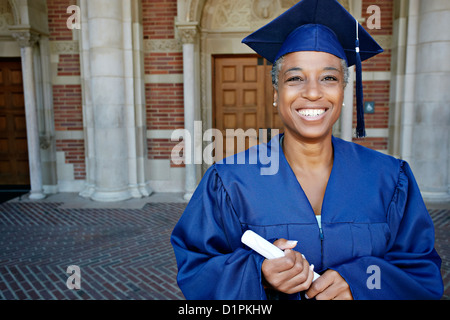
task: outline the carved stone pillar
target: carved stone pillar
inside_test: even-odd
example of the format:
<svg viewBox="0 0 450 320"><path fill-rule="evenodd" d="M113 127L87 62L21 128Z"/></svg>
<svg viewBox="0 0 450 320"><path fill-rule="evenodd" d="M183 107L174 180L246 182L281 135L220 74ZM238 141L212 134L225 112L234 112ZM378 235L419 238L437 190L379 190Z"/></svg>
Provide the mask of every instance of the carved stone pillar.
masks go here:
<svg viewBox="0 0 450 320"><path fill-rule="evenodd" d="M29 161L31 192L29 198L33 200L40 200L46 198L43 192L42 175L42 168L40 154L40 143L38 123L36 97L36 90L34 82L33 48L39 39L39 34L34 32L28 28L12 28L12 35L17 41L21 49L22 68L24 92L27 134Z"/></svg>
<svg viewBox="0 0 450 320"><path fill-rule="evenodd" d="M353 137L353 114L354 106L353 102L354 96L354 66L349 68L349 82L345 90L344 101L344 105L342 109L341 116L341 139L348 141L352 141Z"/></svg>
<svg viewBox="0 0 450 320"><path fill-rule="evenodd" d="M147 156L145 134L145 100L142 70L142 54L140 45L141 33L137 12L139 8L139 2L135 0L80 0L82 17L81 38L81 56L84 118L87 172L86 187L79 195L100 202L114 202L149 196L153 192L148 186L145 175L145 161Z"/></svg>
<svg viewBox="0 0 450 320"><path fill-rule="evenodd" d="M183 61L184 93L184 105L185 129L190 133L191 139L191 155L190 159L194 160L194 151L195 147L194 134L195 110L195 44L198 32L197 23L177 25L178 29L179 35L183 45ZM186 168L185 193L184 198L189 201L197 187L196 166L194 163L185 163Z"/></svg>
<svg viewBox="0 0 450 320"><path fill-rule="evenodd" d="M85 88L89 88L91 106L89 111L91 118L86 120L86 130L89 141L93 143L92 152L88 154L92 161L89 166L93 178L89 191L84 191L81 195L89 197L94 201L111 202L126 200L132 197L129 187L128 170L127 132L125 116L126 95L125 76L123 14L123 4L121 0L86 1L85 8L87 12L87 28L82 31L88 33L84 45L88 47L87 58L84 62L89 64L90 68Z"/></svg>
<svg viewBox="0 0 450 320"><path fill-rule="evenodd" d="M447 32L441 30L448 30L450 18L450 3L446 0L436 0L431 3L417 0L416 7L419 27L416 40L415 83L413 94L414 100L412 104L413 112L411 135L411 165L424 197L426 201L450 202L450 118L449 103L450 95L448 89L450 85L450 63L448 58L450 53L450 38Z"/></svg>

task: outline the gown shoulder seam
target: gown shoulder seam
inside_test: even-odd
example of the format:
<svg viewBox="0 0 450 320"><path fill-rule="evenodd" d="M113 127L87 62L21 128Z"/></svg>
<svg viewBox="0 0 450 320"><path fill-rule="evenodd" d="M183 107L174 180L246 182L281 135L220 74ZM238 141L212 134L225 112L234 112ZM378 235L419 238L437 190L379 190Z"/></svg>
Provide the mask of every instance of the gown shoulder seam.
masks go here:
<svg viewBox="0 0 450 320"><path fill-rule="evenodd" d="M239 218L239 217L236 212L235 208L233 204L232 199L219 172L216 167L215 165L213 169L215 173L215 174L220 182L221 185L224 191L230 207L233 213L239 222L241 223L241 221Z"/></svg>
<svg viewBox="0 0 450 320"><path fill-rule="evenodd" d="M391 207L393 203L395 203L398 201L399 193L400 188L403 186L404 182L403 179L404 181L403 177L405 174L404 165L405 167L406 163L404 160L398 159L398 172L397 181L395 186L393 195L389 207Z"/></svg>

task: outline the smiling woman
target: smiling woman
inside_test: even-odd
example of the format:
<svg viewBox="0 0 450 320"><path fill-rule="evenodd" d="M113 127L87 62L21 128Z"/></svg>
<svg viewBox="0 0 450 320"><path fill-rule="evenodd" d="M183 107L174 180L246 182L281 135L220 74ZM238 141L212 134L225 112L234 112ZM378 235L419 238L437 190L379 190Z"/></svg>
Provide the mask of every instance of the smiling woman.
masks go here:
<svg viewBox="0 0 450 320"><path fill-rule="evenodd" d="M172 241L178 264L178 283L187 299L320 299L437 299L442 296L443 288L440 272L441 260L434 248L434 229L413 174L406 162L333 137L332 128L341 113L346 82L346 65L356 65L359 72L361 62L381 52L381 48L344 8L336 0L303 0L282 15L246 38L244 42L269 61L274 63L274 99L286 133L272 139L267 146L276 145L271 156L279 156L279 170L273 176L260 175L261 162L234 166L238 157L249 157L263 149L257 146L212 166L206 173L172 234ZM247 230L252 230L285 252L283 257L268 260L241 244L241 236ZM366 270L380 270L377 286L371 285ZM361 135L364 131L364 119L358 109L358 127ZM311 264L320 275L315 281ZM361 78L357 78L357 87L361 86Z"/></svg>

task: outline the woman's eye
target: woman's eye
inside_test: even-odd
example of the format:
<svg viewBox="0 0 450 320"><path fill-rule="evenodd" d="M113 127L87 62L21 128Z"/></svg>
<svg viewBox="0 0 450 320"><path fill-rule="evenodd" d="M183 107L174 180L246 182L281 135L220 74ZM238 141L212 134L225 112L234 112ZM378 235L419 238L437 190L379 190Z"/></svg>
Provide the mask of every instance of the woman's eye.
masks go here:
<svg viewBox="0 0 450 320"><path fill-rule="evenodd" d="M337 77L333 76L326 76L324 79L324 81L336 81L338 80Z"/></svg>
<svg viewBox="0 0 450 320"><path fill-rule="evenodd" d="M300 81L304 80L300 77L298 76L295 76L288 78L287 82L292 82Z"/></svg>

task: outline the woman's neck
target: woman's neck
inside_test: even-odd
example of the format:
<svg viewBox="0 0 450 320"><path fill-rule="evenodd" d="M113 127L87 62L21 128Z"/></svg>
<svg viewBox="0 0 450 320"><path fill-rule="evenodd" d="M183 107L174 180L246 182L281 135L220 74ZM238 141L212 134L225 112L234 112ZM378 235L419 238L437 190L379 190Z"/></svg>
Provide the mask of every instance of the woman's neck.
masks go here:
<svg viewBox="0 0 450 320"><path fill-rule="evenodd" d="M287 160L294 170L311 171L330 169L333 164L333 153L332 138L331 134L327 135L324 139L312 140L310 141L302 139L293 135L288 132L285 133L283 144L283 150Z"/></svg>

